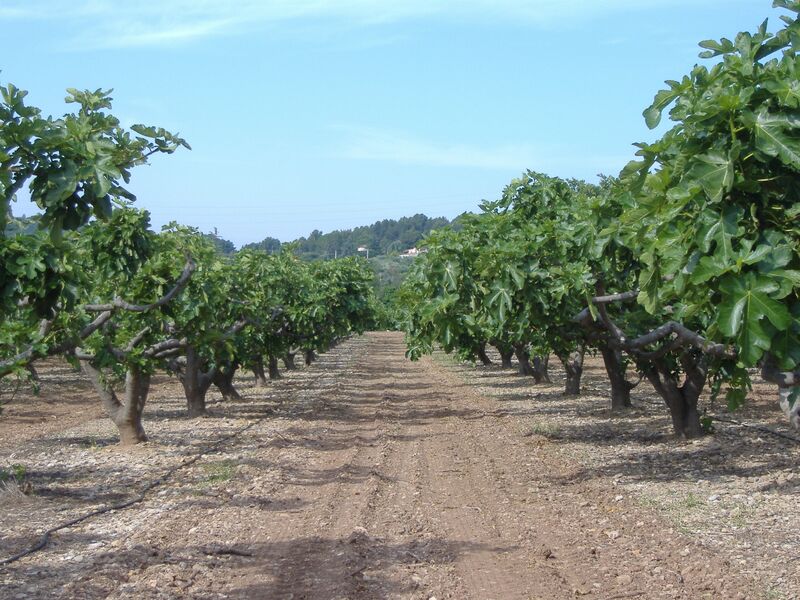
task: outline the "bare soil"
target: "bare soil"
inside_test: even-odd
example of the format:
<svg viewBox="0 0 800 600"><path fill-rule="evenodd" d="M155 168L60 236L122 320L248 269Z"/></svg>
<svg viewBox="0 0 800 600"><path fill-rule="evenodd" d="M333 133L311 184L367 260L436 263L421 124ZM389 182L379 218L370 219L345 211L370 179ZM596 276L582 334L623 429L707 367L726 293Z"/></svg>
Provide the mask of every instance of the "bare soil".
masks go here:
<svg viewBox="0 0 800 600"><path fill-rule="evenodd" d="M179 383L161 377L151 395L144 424L151 441L132 448L117 447L113 425L102 416L88 387L77 381L58 382L58 364L45 371L42 399L19 396L0 417L0 467L22 463L33 492L0 491L0 560L32 545L44 530L96 509L133 498L147 485L171 474L130 508L98 515L54 534L47 548L0 569L0 598L158 598L429 599L604 598L797 598L800 587L800 524L795 507L800 494L799 445L757 430L719 422L716 433L694 444L671 439L666 413L643 383L635 392L635 408L621 418L607 413L608 393L600 363L589 361L583 397L563 398L558 385L542 387L501 368L465 366L440 355L413 363L404 359L401 334L372 333L344 343L312 365L259 389L247 378L236 381L245 401L228 404L212 396L210 417L188 421ZM758 395L742 419L781 429L775 402Z"/></svg>

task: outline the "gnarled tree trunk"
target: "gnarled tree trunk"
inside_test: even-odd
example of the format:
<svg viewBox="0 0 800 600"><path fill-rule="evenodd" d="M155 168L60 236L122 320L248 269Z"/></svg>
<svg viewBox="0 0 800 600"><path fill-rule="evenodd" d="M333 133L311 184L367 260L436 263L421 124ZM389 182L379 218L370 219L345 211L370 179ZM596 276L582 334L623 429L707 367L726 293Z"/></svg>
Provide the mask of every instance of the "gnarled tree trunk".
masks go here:
<svg viewBox="0 0 800 600"><path fill-rule="evenodd" d="M519 374L529 376L535 376L534 370L530 363L530 356L525 344L514 344L514 352L518 361L518 370Z"/></svg>
<svg viewBox="0 0 800 600"><path fill-rule="evenodd" d="M684 383L681 385L677 378L671 371L668 364L662 359L655 359L643 369L645 375L665 402L669 410L674 431L677 436L689 439L699 437L704 434L700 421L698 406L698 399L705 385L707 368L701 359L697 359L686 351L680 358L681 365L684 371Z"/></svg>
<svg viewBox="0 0 800 600"><path fill-rule="evenodd" d="M281 376L278 365L278 359L271 355L268 358L268 371L269 379L272 380L281 378Z"/></svg>
<svg viewBox="0 0 800 600"><path fill-rule="evenodd" d="M500 354L501 360L501 366L504 368L513 368L512 357L514 356L514 352L513 348L504 346L496 346Z"/></svg>
<svg viewBox="0 0 800 600"><path fill-rule="evenodd" d="M286 370L294 370L297 368L295 362L295 352L288 352L283 355L282 360L284 364Z"/></svg>
<svg viewBox="0 0 800 600"><path fill-rule="evenodd" d="M549 374L549 355L543 356L533 356L533 372L532 374L536 383L552 383Z"/></svg>
<svg viewBox="0 0 800 600"><path fill-rule="evenodd" d="M768 354L764 360L761 373L764 380L778 385L779 399L779 405L788 418L790 423L795 429L800 430L800 369L792 371L782 371L778 366L772 356Z"/></svg>
<svg viewBox="0 0 800 600"><path fill-rule="evenodd" d="M581 387L581 379L583 368L585 349L581 343L578 348L567 356L561 356L559 357L564 367L566 375L565 388L564 395L579 395Z"/></svg>
<svg viewBox="0 0 800 600"><path fill-rule="evenodd" d="M187 402L188 416L192 418L206 415L206 394L216 374L216 368L208 371L203 370L204 362L194 347L188 346L186 350L186 359L185 364L178 372L178 376L183 386Z"/></svg>
<svg viewBox="0 0 800 600"><path fill-rule="evenodd" d="M29 374L30 380L36 383L40 383L40 378L38 373L33 363L28 363L25 367Z"/></svg>
<svg viewBox="0 0 800 600"><path fill-rule="evenodd" d="M81 365L84 372L88 377L96 391L100 396L104 407L109 416L119 430L121 445L131 445L146 441L147 437L142 424L142 415L149 391L150 381L150 375L139 370L135 367L129 367L126 373L124 395L121 401L113 388L103 375L99 368L95 367L90 361L82 361Z"/></svg>
<svg viewBox="0 0 800 600"><path fill-rule="evenodd" d="M622 411L631 407L630 393L634 386L626 379L625 365L621 351L612 348L604 344L600 348L604 363L605 368L611 384L611 408L612 412Z"/></svg>
<svg viewBox="0 0 800 600"><path fill-rule="evenodd" d="M791 387L779 387L779 405L786 415L790 423L794 429L800 430L800 386L795 386Z"/></svg>
<svg viewBox="0 0 800 600"><path fill-rule="evenodd" d="M267 377L265 371L263 362L263 358L259 356L253 360L252 369L257 387L265 387L267 384Z"/></svg>
<svg viewBox="0 0 800 600"><path fill-rule="evenodd" d="M233 382L238 365L231 364L216 370L213 379L213 383L221 393L224 400L232 400L237 401L243 399L234 386Z"/></svg>
<svg viewBox="0 0 800 600"><path fill-rule="evenodd" d="M488 366L492 364L491 360L486 353L486 342L481 342L478 346L476 352L478 357L484 366Z"/></svg>

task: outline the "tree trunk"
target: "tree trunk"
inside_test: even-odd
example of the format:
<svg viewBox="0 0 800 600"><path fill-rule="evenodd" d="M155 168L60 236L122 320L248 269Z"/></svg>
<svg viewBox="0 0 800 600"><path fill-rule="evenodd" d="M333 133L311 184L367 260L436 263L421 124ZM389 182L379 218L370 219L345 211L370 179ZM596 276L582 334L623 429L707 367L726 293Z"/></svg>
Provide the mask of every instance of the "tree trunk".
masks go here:
<svg viewBox="0 0 800 600"><path fill-rule="evenodd" d="M278 359L270 355L268 358L268 369L269 379L272 380L281 378L281 376L278 365Z"/></svg>
<svg viewBox="0 0 800 600"><path fill-rule="evenodd" d="M778 366L774 358L768 353L764 359L761 372L762 378L766 381L778 385L779 404L793 428L800 430L800 369L792 371L782 371Z"/></svg>
<svg viewBox="0 0 800 600"><path fill-rule="evenodd" d="M604 361L604 365L611 384L611 408L612 412L619 412L631 407L630 393L633 388L633 384L628 381L626 377L625 368L621 351L613 349L606 345L601 346L601 353Z"/></svg>
<svg viewBox="0 0 800 600"><path fill-rule="evenodd" d="M253 361L252 370L255 378L256 386L259 387L263 387L267 386L267 377L264 368L263 360L260 356Z"/></svg>
<svg viewBox="0 0 800 600"><path fill-rule="evenodd" d="M30 380L36 383L41 382L39 375L35 367L32 363L28 363L25 367L29 374Z"/></svg>
<svg viewBox="0 0 800 600"><path fill-rule="evenodd" d="M310 366L315 359L316 361L316 355L314 351L312 350L308 350L304 351L304 357L306 366Z"/></svg>
<svg viewBox="0 0 800 600"><path fill-rule="evenodd" d="M685 376L684 384L680 385L678 379L671 371L668 365L661 359L655 360L644 369L645 375L665 402L669 410L674 431L677 436L689 439L699 437L704 434L701 424L697 403L705 384L707 369L702 362L697 360L687 352L679 357Z"/></svg>
<svg viewBox="0 0 800 600"><path fill-rule="evenodd" d="M295 362L295 353L291 352L286 352L282 358L284 365L286 370L294 370L297 368Z"/></svg>
<svg viewBox="0 0 800 600"><path fill-rule="evenodd" d="M532 373L536 383L552 383L549 374L549 355L545 355L544 357L540 356L535 356L533 359L533 373Z"/></svg>
<svg viewBox="0 0 800 600"><path fill-rule="evenodd" d="M512 359L515 350L511 347L503 344L493 344L497 349L500 355L501 359L501 366L504 368L513 368Z"/></svg>
<svg viewBox="0 0 800 600"><path fill-rule="evenodd" d="M492 362L486 353L486 342L481 342L477 349L477 355L480 360L484 366L488 366L492 364Z"/></svg>
<svg viewBox="0 0 800 600"><path fill-rule="evenodd" d="M101 399L106 412L117 427L119 431L121 445L132 445L148 440L142 424L142 414L146 402L150 384L150 375L142 372L134 367L129 367L126 373L124 399L121 401L101 371L89 361L82 361L81 366Z"/></svg>
<svg viewBox="0 0 800 600"><path fill-rule="evenodd" d="M518 361L518 370L519 374L529 376L534 376L534 370L530 363L530 355L524 344L516 344L514 347L514 352Z"/></svg>
<svg viewBox="0 0 800 600"><path fill-rule="evenodd" d="M779 386L779 405L788 418L791 425L794 429L800 430L800 386ZM795 398L793 403L790 399Z"/></svg>
<svg viewBox="0 0 800 600"><path fill-rule="evenodd" d="M567 356L559 357L564 367L566 374L565 390L564 395L579 395L581 388L581 379L583 368L585 349L582 343L578 348Z"/></svg>
<svg viewBox="0 0 800 600"><path fill-rule="evenodd" d="M512 369L515 367L511 363L511 359L514 355L514 349L509 345L499 341L494 340L489 343L496 348L500 355L500 364L505 369Z"/></svg>
<svg viewBox="0 0 800 600"><path fill-rule="evenodd" d="M193 346L188 346L186 353L186 362L178 375L183 387L187 402L188 416L192 418L206 415L206 394L216 374L216 368L204 373L203 368L203 361Z"/></svg>
<svg viewBox="0 0 800 600"><path fill-rule="evenodd" d="M234 377L237 369L237 365L230 365L224 369L218 369L214 375L213 379L213 383L218 389L222 395L224 400L235 401L243 400L241 396L235 388L233 384Z"/></svg>

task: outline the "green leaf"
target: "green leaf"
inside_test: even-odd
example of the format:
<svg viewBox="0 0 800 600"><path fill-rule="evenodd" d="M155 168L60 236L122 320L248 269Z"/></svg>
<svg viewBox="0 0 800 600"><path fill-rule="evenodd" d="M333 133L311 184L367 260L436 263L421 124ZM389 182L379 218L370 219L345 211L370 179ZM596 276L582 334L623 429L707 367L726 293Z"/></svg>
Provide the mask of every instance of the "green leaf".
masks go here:
<svg viewBox="0 0 800 600"><path fill-rule="evenodd" d="M736 257L733 247L733 239L738 234L739 228L738 224L743 214L743 210L735 206L727 206L720 213L715 216L716 219L706 232L702 244L704 250L709 251L712 241L716 243L714 251L715 259L722 265L730 266L735 263Z"/></svg>
<svg viewBox="0 0 800 600"><path fill-rule="evenodd" d="M660 271L656 268L642 270L640 275L639 282L640 291L637 297L637 302L644 307L647 312L654 314L657 308L659 295L658 292L660 285Z"/></svg>
<svg viewBox="0 0 800 600"><path fill-rule="evenodd" d="M796 80L791 81L783 79L779 80L769 80L764 83L764 87L777 97L779 102L783 105L789 108L800 108L800 81Z"/></svg>
<svg viewBox="0 0 800 600"><path fill-rule="evenodd" d="M747 389L742 387L731 387L726 393L726 397L727 407L729 411L733 412L739 409L745 403L747 394Z"/></svg>
<svg viewBox="0 0 800 600"><path fill-rule="evenodd" d="M78 183L77 169L75 164L71 161L64 161L62 168L58 171L51 174L48 179L48 188L44 195L43 199L46 207L57 206L72 195L76 190Z"/></svg>
<svg viewBox="0 0 800 600"><path fill-rule="evenodd" d="M450 291L454 290L458 288L458 267L456 263L450 261L445 265L444 270L444 283L445 289Z"/></svg>
<svg viewBox="0 0 800 600"><path fill-rule="evenodd" d="M643 113L648 128L653 129L659 125L662 115L663 110L671 104L680 94L686 82L682 83L669 80L665 82L671 88L667 90L660 90L655 96L653 102Z"/></svg>
<svg viewBox="0 0 800 600"><path fill-rule="evenodd" d="M695 158L695 165L685 174L689 179L697 181L702 187L708 198L713 202L720 202L724 194L730 191L733 183L734 173L733 161L727 156L717 152L700 155Z"/></svg>
<svg viewBox="0 0 800 600"><path fill-rule="evenodd" d="M725 274L730 269L730 264L723 261L716 255L711 256L705 256L700 259L697 265L691 274L690 279L691 283L696 284L701 284L711 279Z"/></svg>
<svg viewBox="0 0 800 600"><path fill-rule="evenodd" d="M514 282L518 289L523 288L525 281L525 277L523 273L519 269L512 265L510 265L507 270Z"/></svg>
<svg viewBox="0 0 800 600"><path fill-rule="evenodd" d="M767 109L762 107L756 114L754 125L756 146L761 151L770 156L779 158L783 163L796 169L800 169L800 136L797 131L800 127L800 121L796 116L784 114L770 114Z"/></svg>
<svg viewBox="0 0 800 600"><path fill-rule="evenodd" d="M763 352L770 349L771 337L764 328L764 320L769 321L779 332L789 327L792 318L786 306L768 295L778 290L778 285L766 277L750 274L745 277L727 277L719 287L723 293L723 300L719 307L717 324L721 332L728 337L736 338L740 358L746 366L752 366L761 358Z"/></svg>

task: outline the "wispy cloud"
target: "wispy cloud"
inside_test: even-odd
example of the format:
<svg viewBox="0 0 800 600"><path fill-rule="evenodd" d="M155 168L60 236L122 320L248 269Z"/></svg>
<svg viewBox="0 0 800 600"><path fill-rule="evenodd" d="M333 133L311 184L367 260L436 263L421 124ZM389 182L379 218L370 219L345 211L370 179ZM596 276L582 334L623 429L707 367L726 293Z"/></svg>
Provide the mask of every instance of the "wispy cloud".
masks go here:
<svg viewBox="0 0 800 600"><path fill-rule="evenodd" d="M589 177L597 173L616 173L632 156L581 155L581 149L566 146L545 148L526 143L519 143L496 145L481 145L424 139L407 133L374 128L337 126L332 128L342 134L337 148L332 154L336 158L390 162L398 164L437 167L450 167L521 172L528 168L557 173L574 173L576 163L581 164L587 171Z"/></svg>
<svg viewBox="0 0 800 600"><path fill-rule="evenodd" d="M435 2L431 0L342 0L162 0L151 2L121 2L114 0L41 0L33 5L29 0L6 0L0 11L0 20L25 19L57 19L77 28L72 41L86 47L113 47L158 46L188 42L197 39L234 33L252 27L301 20L323 20L351 26L368 26L422 18L468 21L492 19L528 23L544 27L569 20L588 20L606 14L637 10L653 10L666 7L689 6L697 0L570 0L461 0L457 2ZM728 5L733 0L705 0Z"/></svg>
<svg viewBox="0 0 800 600"><path fill-rule="evenodd" d="M484 147L465 144L458 144L420 139L403 133L370 128L348 128L336 127L344 133L341 146L337 153L340 158L386 161L404 164L443 167L461 167L505 170L509 169L520 170L535 161L537 153L534 148L524 145L505 145L494 147Z"/></svg>

